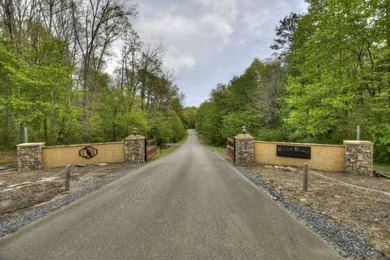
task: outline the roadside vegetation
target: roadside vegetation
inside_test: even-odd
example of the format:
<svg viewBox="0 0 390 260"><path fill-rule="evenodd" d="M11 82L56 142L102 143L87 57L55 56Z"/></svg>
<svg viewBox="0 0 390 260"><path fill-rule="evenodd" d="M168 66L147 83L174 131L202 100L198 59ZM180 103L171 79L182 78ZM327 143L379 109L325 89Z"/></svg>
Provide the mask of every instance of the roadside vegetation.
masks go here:
<svg viewBox="0 0 390 260"><path fill-rule="evenodd" d="M208 147L221 154L226 154L226 144L225 146L221 145L218 146L211 143L204 135L198 133L199 143Z"/></svg>
<svg viewBox="0 0 390 260"><path fill-rule="evenodd" d="M308 11L305 15L292 13L282 19L276 29L276 39L271 47L276 53L268 59L263 60L255 59L242 74L234 77L227 83L219 83L212 92L209 100L200 105L196 121L196 128L214 145L223 145L227 137L231 137L239 133L242 126L247 126L249 132L258 140L271 141L284 141L339 144L344 140L356 140L358 124L360 127L360 139L374 142L374 160L378 163L390 163L390 38L389 5L384 0L371 0L366 3L358 0L350 1L308 1Z"/></svg>
<svg viewBox="0 0 390 260"><path fill-rule="evenodd" d="M381 172L385 172L390 173L390 164L379 164L375 163L374 166L374 170Z"/></svg>
<svg viewBox="0 0 390 260"><path fill-rule="evenodd" d="M180 147L180 145L184 143L186 141L188 137L188 133L186 131L186 134L184 138L180 141L177 143L173 145L168 143L160 143L157 147L156 154L153 156L152 160L156 160L170 154Z"/></svg>

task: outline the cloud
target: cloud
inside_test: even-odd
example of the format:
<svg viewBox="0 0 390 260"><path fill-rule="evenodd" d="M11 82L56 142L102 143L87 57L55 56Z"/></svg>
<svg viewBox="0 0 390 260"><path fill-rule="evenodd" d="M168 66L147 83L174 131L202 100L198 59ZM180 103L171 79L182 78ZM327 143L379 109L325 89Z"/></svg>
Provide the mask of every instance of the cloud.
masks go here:
<svg viewBox="0 0 390 260"><path fill-rule="evenodd" d="M221 1L207 0L140 0L139 18L134 25L136 30L144 41L148 43L162 44L164 48L164 63L176 71L177 84L186 95L186 105L199 105L200 101L207 99L211 90L219 83L228 83L233 76L241 74L254 58L264 59L270 57L273 51L269 48L275 37L274 27L278 26L280 20L291 12L303 13L307 6L304 0L225 0Z"/></svg>
<svg viewBox="0 0 390 260"><path fill-rule="evenodd" d="M167 56L164 60L165 65L166 65L171 68L172 68L176 71L177 68L181 69L183 67L191 68L192 67L196 64L196 57L192 56L193 55L178 53L174 53L177 51L173 50L170 50L169 53L171 55L165 55Z"/></svg>
<svg viewBox="0 0 390 260"><path fill-rule="evenodd" d="M164 55L168 64L177 72L184 68L190 68L195 65L198 60L211 57L222 50L224 46L230 42L234 31L234 17L236 13L234 6L235 1L228 1L218 8L218 5L213 1L196 0L191 4L181 8L190 9L195 8L196 4L201 5L201 8L198 7L191 15L183 16L183 10L176 5L175 7L169 6L165 6L165 10L157 15L144 17L135 24L136 29L146 41L152 40L157 44L161 42L164 47L165 51Z"/></svg>
<svg viewBox="0 0 390 260"><path fill-rule="evenodd" d="M208 0L194 0L194 4L195 3L201 6L203 12L210 14L211 13L214 15L222 17L225 19L229 20L231 22L235 22L237 18L238 14L238 9L239 5L237 0L212 1Z"/></svg>

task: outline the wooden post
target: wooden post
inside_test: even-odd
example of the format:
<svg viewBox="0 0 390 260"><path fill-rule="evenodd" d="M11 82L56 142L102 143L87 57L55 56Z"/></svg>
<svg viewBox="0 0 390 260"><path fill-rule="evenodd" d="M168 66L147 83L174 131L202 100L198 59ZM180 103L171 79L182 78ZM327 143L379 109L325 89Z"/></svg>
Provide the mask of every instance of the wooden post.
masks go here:
<svg viewBox="0 0 390 260"><path fill-rule="evenodd" d="M65 191L69 191L70 181L70 165L66 165L65 172Z"/></svg>
<svg viewBox="0 0 390 260"><path fill-rule="evenodd" d="M303 191L307 191L308 189L308 165L309 164L305 163L303 169Z"/></svg>

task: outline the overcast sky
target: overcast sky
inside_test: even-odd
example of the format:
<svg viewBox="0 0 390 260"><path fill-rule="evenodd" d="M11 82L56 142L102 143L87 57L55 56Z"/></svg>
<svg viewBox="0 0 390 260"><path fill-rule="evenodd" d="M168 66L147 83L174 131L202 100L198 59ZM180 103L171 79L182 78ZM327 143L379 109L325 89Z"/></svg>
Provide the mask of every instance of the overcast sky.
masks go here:
<svg viewBox="0 0 390 260"><path fill-rule="evenodd" d="M275 35L275 28L283 18L291 12L301 13L306 11L307 4L302 0L142 0L138 0L139 8L139 14L134 26L144 42L156 44L162 43L164 50L164 64L175 71L177 85L185 95L184 106L198 106L209 98L211 90L219 83L228 83L235 76L241 75L255 58L265 59L271 57L272 51L269 47L273 42Z"/></svg>

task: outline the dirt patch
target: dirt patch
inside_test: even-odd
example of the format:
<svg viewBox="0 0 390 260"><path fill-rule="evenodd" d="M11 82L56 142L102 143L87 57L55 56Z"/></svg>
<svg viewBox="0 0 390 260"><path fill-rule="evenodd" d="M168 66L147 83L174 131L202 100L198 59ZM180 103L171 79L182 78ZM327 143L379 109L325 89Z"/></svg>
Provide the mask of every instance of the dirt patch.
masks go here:
<svg viewBox="0 0 390 260"><path fill-rule="evenodd" d="M257 165L248 168L249 170L259 177L268 187L280 193L294 202L300 204L307 206L327 217L333 221L341 224L353 231L362 235L361 239L379 251L385 256L390 257L390 180L382 178L359 176L355 176L338 172L331 172L309 171L309 189L306 193L302 191L303 176L302 169L298 169L295 171L286 171L286 169L276 169L271 166Z"/></svg>
<svg viewBox="0 0 390 260"><path fill-rule="evenodd" d="M101 179L110 174L119 172L130 168L129 163L116 163L107 165L91 165L84 167L71 167L71 173L70 192L64 190L65 175L64 168L55 168L48 170L44 170L25 172L18 172L17 170L7 171L0 171L0 222L18 215L31 208L39 206L47 202L52 201L73 191L73 187L75 187L77 182L81 182L89 179Z"/></svg>
<svg viewBox="0 0 390 260"><path fill-rule="evenodd" d="M16 163L17 159L16 155L16 151L11 151L13 152L0 152L0 166L3 165L8 164L12 164Z"/></svg>

